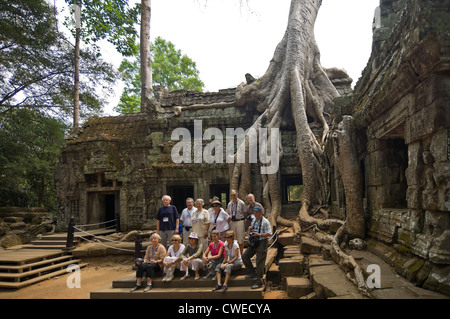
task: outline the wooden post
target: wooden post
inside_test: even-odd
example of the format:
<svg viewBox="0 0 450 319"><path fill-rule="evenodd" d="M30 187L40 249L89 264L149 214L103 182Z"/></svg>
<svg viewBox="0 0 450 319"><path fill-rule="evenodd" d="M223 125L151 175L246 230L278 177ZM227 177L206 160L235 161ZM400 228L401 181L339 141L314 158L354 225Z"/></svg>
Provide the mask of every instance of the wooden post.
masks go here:
<svg viewBox="0 0 450 319"><path fill-rule="evenodd" d="M66 246L64 249L65 250L71 250L73 247L74 231L75 221L74 223L74 218L72 217L69 222L67 235Z"/></svg>
<svg viewBox="0 0 450 319"><path fill-rule="evenodd" d="M141 258L142 256L141 252L142 248L142 240L140 232L138 232L137 235L135 242L135 258Z"/></svg>

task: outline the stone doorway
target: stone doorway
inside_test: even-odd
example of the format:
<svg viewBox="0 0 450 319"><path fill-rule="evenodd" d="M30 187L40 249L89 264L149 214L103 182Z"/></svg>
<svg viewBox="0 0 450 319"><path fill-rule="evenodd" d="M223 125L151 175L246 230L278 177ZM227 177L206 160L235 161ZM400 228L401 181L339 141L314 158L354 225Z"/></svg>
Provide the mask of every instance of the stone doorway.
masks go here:
<svg viewBox="0 0 450 319"><path fill-rule="evenodd" d="M88 224L99 224L98 226L92 228L97 228L116 227L113 225L120 225L120 206L119 202L120 198L120 194L119 190L114 192L88 192L88 200L87 215ZM104 224L109 221L111 222Z"/></svg>

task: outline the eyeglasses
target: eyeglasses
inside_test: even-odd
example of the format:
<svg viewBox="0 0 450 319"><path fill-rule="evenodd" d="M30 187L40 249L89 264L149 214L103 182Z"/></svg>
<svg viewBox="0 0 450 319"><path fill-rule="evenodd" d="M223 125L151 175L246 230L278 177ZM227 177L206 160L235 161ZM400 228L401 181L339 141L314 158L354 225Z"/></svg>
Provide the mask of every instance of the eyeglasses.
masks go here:
<svg viewBox="0 0 450 319"><path fill-rule="evenodd" d="M221 205L215 204L213 205L211 206L213 207L219 207Z"/></svg>
<svg viewBox="0 0 450 319"><path fill-rule="evenodd" d="M234 238L231 236L225 236L225 238Z"/></svg>
<svg viewBox="0 0 450 319"><path fill-rule="evenodd" d="M231 194L231 196L238 196L235 194Z"/></svg>
<svg viewBox="0 0 450 319"><path fill-rule="evenodd" d="M174 239L170 240L173 242L178 242L180 240Z"/></svg>

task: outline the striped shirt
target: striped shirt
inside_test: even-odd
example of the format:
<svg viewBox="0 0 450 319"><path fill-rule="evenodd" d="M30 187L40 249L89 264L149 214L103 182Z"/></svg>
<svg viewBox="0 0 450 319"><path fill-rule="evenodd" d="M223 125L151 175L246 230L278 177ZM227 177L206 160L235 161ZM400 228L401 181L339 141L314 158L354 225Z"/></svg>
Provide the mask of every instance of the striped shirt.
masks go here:
<svg viewBox="0 0 450 319"><path fill-rule="evenodd" d="M252 230L261 234L266 233L272 235L272 232L270 222L265 218L263 217L258 221L256 218L252 220L251 226L253 226ZM267 239L265 238L260 236L260 239ZM261 230L260 228L261 226Z"/></svg>

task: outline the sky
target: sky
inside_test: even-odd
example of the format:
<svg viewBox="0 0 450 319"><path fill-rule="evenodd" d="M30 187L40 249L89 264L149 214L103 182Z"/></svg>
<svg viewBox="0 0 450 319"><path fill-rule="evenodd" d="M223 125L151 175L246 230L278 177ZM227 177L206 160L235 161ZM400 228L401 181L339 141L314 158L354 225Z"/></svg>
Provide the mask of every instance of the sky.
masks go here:
<svg viewBox="0 0 450 319"><path fill-rule="evenodd" d="M290 0L152 0L151 35L152 42L158 36L172 43L195 62L200 73L199 77L205 84L204 91L211 92L234 87L245 81L244 74L249 73L256 77L261 77L267 69L276 47L286 31ZM371 52L372 38L372 26L375 9L381 0L322 0L322 5L319 11L315 26L315 36L321 55L321 65L327 68L334 67L345 69L353 80L354 86L366 65ZM122 58L111 45L104 45L102 53L104 59L118 67ZM118 101L122 92L123 84L118 83L113 97L105 111L106 114L114 115L112 108Z"/></svg>

